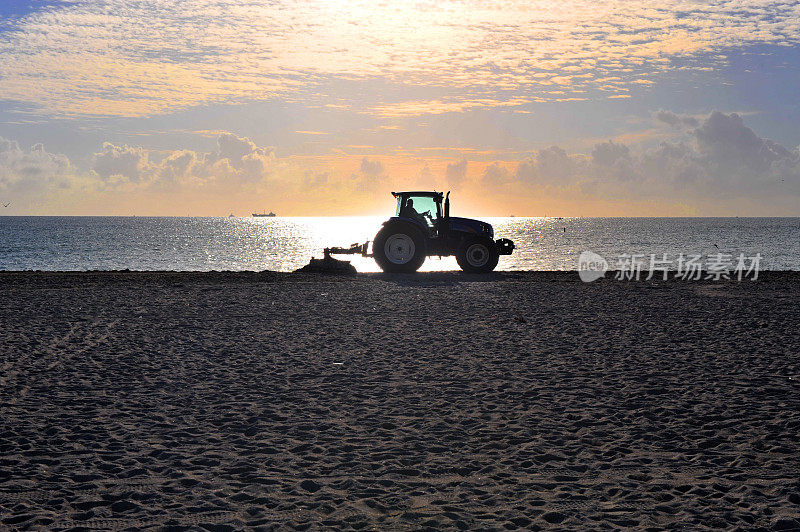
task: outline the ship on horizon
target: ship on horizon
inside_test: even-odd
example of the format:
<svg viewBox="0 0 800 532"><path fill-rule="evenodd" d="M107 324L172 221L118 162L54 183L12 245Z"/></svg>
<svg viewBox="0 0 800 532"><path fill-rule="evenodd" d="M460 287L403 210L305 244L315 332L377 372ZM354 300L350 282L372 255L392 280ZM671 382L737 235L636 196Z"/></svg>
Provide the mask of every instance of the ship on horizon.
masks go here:
<svg viewBox="0 0 800 532"><path fill-rule="evenodd" d="M276 217L275 213L271 211L267 214L265 210L263 213L252 213L253 218L254 217Z"/></svg>

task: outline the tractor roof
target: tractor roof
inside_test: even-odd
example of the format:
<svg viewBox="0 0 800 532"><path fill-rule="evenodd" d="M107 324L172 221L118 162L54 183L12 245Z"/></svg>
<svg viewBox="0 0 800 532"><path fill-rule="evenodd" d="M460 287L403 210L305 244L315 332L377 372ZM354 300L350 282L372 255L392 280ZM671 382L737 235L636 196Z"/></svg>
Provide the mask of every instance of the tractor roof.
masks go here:
<svg viewBox="0 0 800 532"><path fill-rule="evenodd" d="M405 191L401 192L392 192L393 197L404 196L406 197L411 196L425 196L437 198L441 199L443 196L443 192L429 191Z"/></svg>

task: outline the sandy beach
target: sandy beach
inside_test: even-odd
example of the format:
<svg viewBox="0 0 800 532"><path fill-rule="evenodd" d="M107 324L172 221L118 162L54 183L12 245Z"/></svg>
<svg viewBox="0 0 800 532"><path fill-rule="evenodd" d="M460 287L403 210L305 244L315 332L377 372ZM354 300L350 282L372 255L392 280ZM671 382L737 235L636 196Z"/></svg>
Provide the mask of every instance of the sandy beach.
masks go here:
<svg viewBox="0 0 800 532"><path fill-rule="evenodd" d="M580 282L576 273L497 273L481 277L455 273L340 277L268 273L5 273L0 275L0 529L155 528L230 530L251 527L290 529L675 529L722 528L787 530L800 528L800 273L762 272L757 282Z"/></svg>

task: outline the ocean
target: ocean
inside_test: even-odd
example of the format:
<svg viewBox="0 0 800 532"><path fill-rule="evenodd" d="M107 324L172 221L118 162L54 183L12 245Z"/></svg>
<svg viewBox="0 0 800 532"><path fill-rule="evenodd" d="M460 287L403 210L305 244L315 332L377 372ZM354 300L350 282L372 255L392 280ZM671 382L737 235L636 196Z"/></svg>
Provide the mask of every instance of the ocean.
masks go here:
<svg viewBox="0 0 800 532"><path fill-rule="evenodd" d="M251 270L292 271L306 264L312 256L319 258L325 246L344 246L373 239L383 219L378 217L201 218L183 217L0 217L0 270L174 270L178 271ZM734 264L741 253L748 258L760 255L760 270L800 270L800 218L488 218L481 218L495 226L495 238L506 237L515 241L516 249L512 255L501 257L497 270L576 270L580 252L591 251L605 258L612 269L622 255L642 255L646 270L651 255L676 261L679 255L701 255L703 259L720 253L731 256ZM458 270L455 258L426 259L422 271ZM361 272L378 271L373 259L343 255Z"/></svg>

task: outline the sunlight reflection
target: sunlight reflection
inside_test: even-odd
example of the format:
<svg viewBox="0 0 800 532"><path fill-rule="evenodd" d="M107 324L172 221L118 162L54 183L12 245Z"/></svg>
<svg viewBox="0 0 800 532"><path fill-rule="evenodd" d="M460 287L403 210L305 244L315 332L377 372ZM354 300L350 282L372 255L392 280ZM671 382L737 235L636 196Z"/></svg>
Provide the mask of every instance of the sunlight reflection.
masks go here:
<svg viewBox="0 0 800 532"><path fill-rule="evenodd" d="M197 218L33 217L0 217L0 249L4 249L0 270L150 270L205 271L213 270L292 271L306 265L312 256L320 258L324 247L335 245L343 246L372 239L383 221L381 217L324 218ZM581 251L589 250L611 259L623 253L668 254L691 253L708 255L722 251L726 253L763 254L765 269L797 269L800 246L795 218L483 218L494 226L496 237L508 237L516 243L513 255L500 258L497 270L574 270ZM423 267L424 271L458 269L453 258L428 258ZM349 259L359 272L377 271L375 261L352 255Z"/></svg>
<svg viewBox="0 0 800 532"><path fill-rule="evenodd" d="M238 241L235 245L245 262L254 269L274 269L282 271L291 271L305 265L311 257L321 258L325 247L339 246L344 247L373 240L386 217L295 217L291 218L242 218L230 219L231 226L228 239ZM460 270L454 257L428 257L419 271L449 271ZM350 261L359 272L375 272L380 271L373 259L356 255L339 256L339 259ZM530 229L531 219L486 218L488 222L505 224L510 232L523 232ZM502 257L499 267L507 269L511 260L507 257Z"/></svg>
<svg viewBox="0 0 800 532"><path fill-rule="evenodd" d="M196 233L198 224L210 236L203 247L203 255L197 258L209 269L234 269L292 271L306 265L311 257L321 258L325 247L344 247L373 240L386 217L336 217L216 218L190 219L194 227L188 231ZM496 238L505 237L513 239L517 247L512 255L501 257L497 270L560 270L573 268L571 257L576 256L588 245L606 242L598 232L598 223L592 219L570 218L525 218L487 217L483 220L494 225ZM454 257L428 257L419 271L452 271L460 269ZM342 255L337 258L349 261L360 272L375 272L380 271L374 259L357 255ZM591 243L588 238L598 239Z"/></svg>

